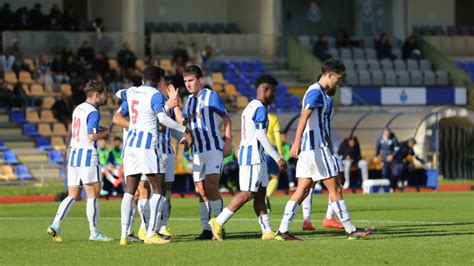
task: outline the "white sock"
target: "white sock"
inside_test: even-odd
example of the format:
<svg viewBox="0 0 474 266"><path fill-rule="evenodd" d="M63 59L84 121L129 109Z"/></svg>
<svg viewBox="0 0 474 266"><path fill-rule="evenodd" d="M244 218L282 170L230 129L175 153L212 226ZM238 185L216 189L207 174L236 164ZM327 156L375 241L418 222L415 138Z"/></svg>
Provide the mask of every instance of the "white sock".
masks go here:
<svg viewBox="0 0 474 266"><path fill-rule="evenodd" d="M135 204L132 205L132 210L130 218L130 223L127 231L127 235L132 235L134 233L133 228L133 226L134 222L137 209L137 205Z"/></svg>
<svg viewBox="0 0 474 266"><path fill-rule="evenodd" d="M98 233L99 232L98 228L99 212L98 199L96 198L87 198L86 205L86 212L89 223L90 233L91 236L95 237Z"/></svg>
<svg viewBox="0 0 474 266"><path fill-rule="evenodd" d="M200 210L201 222L203 229L204 230L208 230L210 231L211 229L209 225L210 215L209 206L209 202L200 202Z"/></svg>
<svg viewBox="0 0 474 266"><path fill-rule="evenodd" d="M212 217L217 217L222 211L223 207L223 203L222 199L218 199L220 200L210 201L209 200L209 205L210 213Z"/></svg>
<svg viewBox="0 0 474 266"><path fill-rule="evenodd" d="M291 223L293 220L298 210L298 205L295 201L291 201L291 200L287 202L284 213L279 229L280 232L285 233L288 231L288 228Z"/></svg>
<svg viewBox="0 0 474 266"><path fill-rule="evenodd" d="M349 211L346 204L344 200L340 200L338 201L332 202L331 205L334 211L337 215L339 219L342 223L344 227L346 232L350 233L356 230L356 228L352 223L350 216Z"/></svg>
<svg viewBox="0 0 474 266"><path fill-rule="evenodd" d="M74 204L75 203L75 199L72 197L67 196L64 200L63 200L59 206L52 225L55 229L59 229L61 223L67 215L70 210Z"/></svg>
<svg viewBox="0 0 474 266"><path fill-rule="evenodd" d="M305 221L311 221L312 200L313 194L313 188L311 188L308 195L303 201L302 203L302 207L303 217Z"/></svg>
<svg viewBox="0 0 474 266"><path fill-rule="evenodd" d="M326 219L333 219L334 217L334 209L332 207L330 199L328 199L328 205L326 215Z"/></svg>
<svg viewBox="0 0 474 266"><path fill-rule="evenodd" d="M138 202L138 208L141 220L140 229L146 229L148 225L150 218L150 210L149 199L139 199Z"/></svg>
<svg viewBox="0 0 474 266"><path fill-rule="evenodd" d="M126 238L127 236L127 232L130 224L130 220L132 209L134 195L128 193L124 193L121 205L121 238Z"/></svg>
<svg viewBox="0 0 474 266"><path fill-rule="evenodd" d="M261 227L262 232L265 233L272 233L273 231L271 227L269 215L267 214L263 214L258 217L259 223Z"/></svg>
<svg viewBox="0 0 474 266"><path fill-rule="evenodd" d="M150 199L149 201L150 209L150 219L147 230L147 237L151 237L152 236L156 233L156 229L158 228L164 202L167 201L165 197L159 194L154 193Z"/></svg>
<svg viewBox="0 0 474 266"><path fill-rule="evenodd" d="M106 175L106 179L113 185L114 185L116 180L112 174L110 173Z"/></svg>
<svg viewBox="0 0 474 266"><path fill-rule="evenodd" d="M160 231L166 229L170 215L171 208L170 195L171 191L167 191L165 195L166 199L166 201L163 207L162 214L161 223L160 221L161 226Z"/></svg>
<svg viewBox="0 0 474 266"><path fill-rule="evenodd" d="M230 211L228 208L224 208L224 209L216 218L218 224L222 226L223 225L234 215L234 212Z"/></svg>

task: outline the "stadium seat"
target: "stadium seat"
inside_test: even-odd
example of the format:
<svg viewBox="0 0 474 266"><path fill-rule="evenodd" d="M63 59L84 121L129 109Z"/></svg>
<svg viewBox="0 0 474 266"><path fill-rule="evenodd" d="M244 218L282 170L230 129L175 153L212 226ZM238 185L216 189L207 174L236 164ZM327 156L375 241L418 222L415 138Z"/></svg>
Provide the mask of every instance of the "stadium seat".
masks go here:
<svg viewBox="0 0 474 266"><path fill-rule="evenodd" d="M359 81L359 85L364 86L371 86L372 84L371 76L369 72L365 70L361 71L358 71Z"/></svg>
<svg viewBox="0 0 474 266"><path fill-rule="evenodd" d="M434 86L436 85L436 81L435 74L433 71L429 70L430 71L423 71L423 84L426 86Z"/></svg>
<svg viewBox="0 0 474 266"><path fill-rule="evenodd" d="M0 179L5 180L15 180L17 179L14 173L13 167L9 165L2 165L0 168L1 169L0 174Z"/></svg>
<svg viewBox="0 0 474 266"><path fill-rule="evenodd" d="M65 140L61 137L56 136L51 138L51 146L56 150L65 150L66 148L64 141Z"/></svg>
<svg viewBox="0 0 474 266"><path fill-rule="evenodd" d="M346 71L345 74L345 81L347 85L359 85L358 77L356 72L354 71Z"/></svg>
<svg viewBox="0 0 474 266"><path fill-rule="evenodd" d="M16 164L20 162L18 160L15 153L9 150L5 150L2 157L3 163L8 164Z"/></svg>
<svg viewBox="0 0 474 266"><path fill-rule="evenodd" d="M400 59L395 59L393 63L394 63L394 67L396 71L405 71L407 70L406 67L405 61L404 61Z"/></svg>
<svg viewBox="0 0 474 266"><path fill-rule="evenodd" d="M423 79L422 72L420 71L415 70L410 72L411 84L413 86L420 86L424 85L423 83Z"/></svg>
<svg viewBox="0 0 474 266"><path fill-rule="evenodd" d="M326 40L328 44L328 47L333 48L337 47L336 46L336 38L332 36L326 36Z"/></svg>
<svg viewBox="0 0 474 266"><path fill-rule="evenodd" d="M51 144L50 146L49 139L46 137L44 137L40 136L36 138L35 143L35 147L39 148L40 149L47 150L51 150L53 148Z"/></svg>
<svg viewBox="0 0 474 266"><path fill-rule="evenodd" d="M393 71L384 71L385 83L386 86L397 86L397 76L395 72Z"/></svg>
<svg viewBox="0 0 474 266"><path fill-rule="evenodd" d="M37 128L35 124L30 124L28 123L23 125L23 134L29 136L35 137L40 136L40 135L37 130Z"/></svg>
<svg viewBox="0 0 474 266"><path fill-rule="evenodd" d="M449 84L449 80L448 73L445 71L437 71L435 72L436 76L436 85L441 86L448 86Z"/></svg>
<svg viewBox="0 0 474 266"><path fill-rule="evenodd" d="M50 162L51 162L55 163L60 164L64 163L64 159L62 155L61 151L53 150L51 152L50 150L48 157Z"/></svg>
<svg viewBox="0 0 474 266"><path fill-rule="evenodd" d="M418 62L417 61L412 59L409 59L406 61L407 65L407 69L408 71L419 70Z"/></svg>
<svg viewBox="0 0 474 266"><path fill-rule="evenodd" d="M355 65L353 60L347 59L345 60L343 60L344 65L346 69L347 70L354 71L355 69Z"/></svg>
<svg viewBox="0 0 474 266"><path fill-rule="evenodd" d="M44 109L51 109L54 104L55 104L56 100L54 97L49 96L42 98L42 103L41 108Z"/></svg>
<svg viewBox="0 0 474 266"><path fill-rule="evenodd" d="M365 60L366 59L356 59L358 60L354 60L355 66L358 71L366 71L368 70L367 63Z"/></svg>
<svg viewBox="0 0 474 266"><path fill-rule="evenodd" d="M63 93L68 96L72 96L72 88L70 84L69 84L64 83L60 85L60 89L61 93Z"/></svg>
<svg viewBox="0 0 474 266"><path fill-rule="evenodd" d="M119 65L118 67L118 62L117 60L113 58L109 58L108 60L109 66L111 70L115 70L118 69Z"/></svg>
<svg viewBox="0 0 474 266"><path fill-rule="evenodd" d="M25 58L24 61L24 63L28 65L30 70L30 71L34 71L36 69L33 59L29 58Z"/></svg>
<svg viewBox="0 0 474 266"><path fill-rule="evenodd" d="M399 59L403 58L402 57L401 49L399 48L392 48L391 51L393 56L394 56Z"/></svg>
<svg viewBox="0 0 474 266"><path fill-rule="evenodd" d="M184 27L182 23L180 22L175 22L171 23L171 28L172 32L179 33L184 33L186 32Z"/></svg>
<svg viewBox="0 0 474 266"><path fill-rule="evenodd" d="M15 175L16 175L18 179L23 180L29 180L34 179L33 175L30 172L27 166L23 165L24 164L20 164L15 167Z"/></svg>
<svg viewBox="0 0 474 266"><path fill-rule="evenodd" d="M200 33L201 31L200 27L199 27L198 23L197 23L192 22L187 24L187 29L188 33Z"/></svg>
<svg viewBox="0 0 474 266"><path fill-rule="evenodd" d="M201 23L201 32L204 33L213 33L215 32L213 26L212 28L212 24L208 23Z"/></svg>
<svg viewBox="0 0 474 266"><path fill-rule="evenodd" d="M4 151L8 149L5 145L4 147L4 143L2 139L0 139L0 151Z"/></svg>
<svg viewBox="0 0 474 266"><path fill-rule="evenodd" d="M23 112L19 111L12 111L10 115L10 121L15 123L22 124L26 123L28 122L25 117Z"/></svg>
<svg viewBox="0 0 474 266"><path fill-rule="evenodd" d="M353 59L356 60L361 59L365 59L365 54L364 50L363 50L360 48L353 48L352 53L353 51Z"/></svg>
<svg viewBox="0 0 474 266"><path fill-rule="evenodd" d="M430 61L426 59L422 59L421 61L420 59L420 69L421 71L425 71L432 70L431 62Z"/></svg>
<svg viewBox="0 0 474 266"><path fill-rule="evenodd" d="M222 23L214 23L214 27L215 33L220 34L226 33L226 29L224 24Z"/></svg>
<svg viewBox="0 0 474 266"><path fill-rule="evenodd" d="M237 25L238 24L232 23L228 23L226 27L227 28L227 32L231 34L240 34L241 32Z"/></svg>
<svg viewBox="0 0 474 266"><path fill-rule="evenodd" d="M65 124L60 123L57 123L53 124L53 130L52 134L55 136L60 136L64 137L68 134L66 129L64 125Z"/></svg>
<svg viewBox="0 0 474 266"><path fill-rule="evenodd" d="M332 57L336 59L340 59L339 50L336 48L329 48L329 52ZM347 60L352 60L352 58L346 58L346 60L349 59Z"/></svg>
<svg viewBox="0 0 474 266"><path fill-rule="evenodd" d="M297 37L299 38L298 39L301 45L306 49L310 51L312 50L312 47L311 42L309 36L305 35L301 35Z"/></svg>
<svg viewBox="0 0 474 266"><path fill-rule="evenodd" d="M32 96L36 96L41 97L45 95L45 93L43 85L38 83L32 83L30 89L30 95Z"/></svg>
<svg viewBox="0 0 474 266"><path fill-rule="evenodd" d="M398 79L398 85L401 86L410 86L410 77L408 72L406 71L398 71L396 72Z"/></svg>
<svg viewBox="0 0 474 266"><path fill-rule="evenodd" d="M239 94L236 89L235 85L233 84L225 84L224 87L224 91L226 95L231 96L238 96Z"/></svg>
<svg viewBox="0 0 474 266"><path fill-rule="evenodd" d="M393 64L391 60L385 59L380 61L383 71L391 71L395 70L393 68Z"/></svg>
<svg viewBox="0 0 474 266"><path fill-rule="evenodd" d="M339 49L340 54L340 58L343 60L348 59L352 59L352 54L350 49L344 48L340 48L342 49Z"/></svg>
<svg viewBox="0 0 474 266"><path fill-rule="evenodd" d="M25 84L30 84L34 82L34 81L31 76L30 72L26 71L20 71L19 74L19 81Z"/></svg>
<svg viewBox="0 0 474 266"><path fill-rule="evenodd" d="M383 72L379 70L375 71L373 71L371 72L372 76L372 84L378 86L383 86L384 84L384 79Z"/></svg>
<svg viewBox="0 0 474 266"><path fill-rule="evenodd" d="M41 122L52 123L58 122L57 121L57 120L54 116L52 111L50 110L42 110L40 116L40 118Z"/></svg>
<svg viewBox="0 0 474 266"><path fill-rule="evenodd" d="M227 82L225 81L222 73L220 72L213 72L212 75L212 79L214 84L218 83L221 84L223 84Z"/></svg>
<svg viewBox="0 0 474 266"><path fill-rule="evenodd" d="M160 62L160 67L167 72L172 72L173 70L173 68L171 60L167 59L161 59Z"/></svg>
<svg viewBox="0 0 474 266"><path fill-rule="evenodd" d="M213 91L220 93L224 91L223 86L224 85L220 84L216 83L218 84L213 84Z"/></svg>
<svg viewBox="0 0 474 266"><path fill-rule="evenodd" d="M16 75L15 72L11 71L5 71L4 74L4 80L7 82L11 84L15 84L18 83L18 80Z"/></svg>
<svg viewBox="0 0 474 266"><path fill-rule="evenodd" d="M373 71L381 71L381 67L380 62L376 59L369 59L371 60L367 60L368 65L370 70Z"/></svg>
<svg viewBox="0 0 474 266"><path fill-rule="evenodd" d="M145 68L145 64L143 59L137 59L135 63L135 66L139 71L143 72Z"/></svg>
<svg viewBox="0 0 474 266"><path fill-rule="evenodd" d="M363 41L364 48L374 48L374 38L372 37L365 37L364 36Z"/></svg>
<svg viewBox="0 0 474 266"><path fill-rule="evenodd" d="M39 123L40 121L38 113L36 110L28 110L30 111L26 111L26 120L30 123Z"/></svg>
<svg viewBox="0 0 474 266"><path fill-rule="evenodd" d="M43 136L49 137L53 135L51 129L50 125L46 123L41 123L39 124L38 125L38 132Z"/></svg>
<svg viewBox="0 0 474 266"><path fill-rule="evenodd" d="M171 32L171 25L167 22L159 22L157 26L157 31L160 32Z"/></svg>
<svg viewBox="0 0 474 266"><path fill-rule="evenodd" d="M238 96L237 98L236 105L237 103L237 108L238 110L242 110L247 106L248 102L248 98L244 96Z"/></svg>
<svg viewBox="0 0 474 266"><path fill-rule="evenodd" d="M365 56L366 60L368 60L377 59L376 50L373 48L366 48L365 51Z"/></svg>

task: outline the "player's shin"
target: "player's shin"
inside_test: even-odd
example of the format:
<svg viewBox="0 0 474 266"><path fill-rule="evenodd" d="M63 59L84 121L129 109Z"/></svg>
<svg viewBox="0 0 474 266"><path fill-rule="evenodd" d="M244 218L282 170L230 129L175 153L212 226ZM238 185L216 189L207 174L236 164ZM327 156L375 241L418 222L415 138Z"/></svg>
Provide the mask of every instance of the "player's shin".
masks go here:
<svg viewBox="0 0 474 266"><path fill-rule="evenodd" d="M121 205L121 238L125 238L127 237L127 233L130 223L130 219L132 210L133 200L133 195L128 193L124 193L124 194Z"/></svg>
<svg viewBox="0 0 474 266"><path fill-rule="evenodd" d="M86 212L89 223L90 232L90 236L95 237L99 232L98 226L99 216L99 206L98 201L100 201L96 198L87 198L86 207Z"/></svg>
<svg viewBox="0 0 474 266"><path fill-rule="evenodd" d="M349 211L345 202L346 201L342 199L334 202L331 202L331 206L337 215L339 219L342 223L346 232L350 233L356 230L356 228L352 223L350 216Z"/></svg>
<svg viewBox="0 0 474 266"><path fill-rule="evenodd" d="M59 229L61 223L67 215L74 204L75 203L75 199L72 197L68 196L63 200L59 206L52 225L55 229Z"/></svg>
<svg viewBox="0 0 474 266"><path fill-rule="evenodd" d="M311 221L312 200L313 194L313 188L311 188L307 196L303 201L302 203L302 207L303 217L305 221Z"/></svg>
<svg viewBox="0 0 474 266"><path fill-rule="evenodd" d="M166 201L166 198L160 194L154 193L150 199L150 221L147 230L147 237L152 237L156 232L162 212L163 206Z"/></svg>
<svg viewBox="0 0 474 266"><path fill-rule="evenodd" d="M288 228L291 223L293 220L297 212L298 208L298 203L290 200L290 201L287 202L284 213L279 229L280 232L284 233L288 231Z"/></svg>

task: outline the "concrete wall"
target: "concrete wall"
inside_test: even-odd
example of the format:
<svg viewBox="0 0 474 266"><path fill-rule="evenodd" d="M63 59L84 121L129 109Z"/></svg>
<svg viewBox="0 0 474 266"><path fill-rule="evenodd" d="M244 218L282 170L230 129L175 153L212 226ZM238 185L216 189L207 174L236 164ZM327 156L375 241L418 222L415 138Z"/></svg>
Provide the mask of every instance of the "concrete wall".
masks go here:
<svg viewBox="0 0 474 266"><path fill-rule="evenodd" d="M40 3L42 7L43 14L49 14L50 10L53 5L54 4L58 4L61 10L63 10L63 7L62 0L11 0L0 0L0 6L3 7L4 3L9 3L12 11L14 12L20 7L26 6L28 9L32 9L35 3Z"/></svg>
<svg viewBox="0 0 474 266"><path fill-rule="evenodd" d="M451 0L410 0L406 2L406 11L407 17L406 19L408 32L411 32L412 26L415 25L442 25L440 26L455 25L455 1Z"/></svg>
<svg viewBox="0 0 474 266"><path fill-rule="evenodd" d="M144 0L145 9L144 16L146 22L181 22L185 25L189 22L228 22L227 6L229 1L225 0L178 0Z"/></svg>

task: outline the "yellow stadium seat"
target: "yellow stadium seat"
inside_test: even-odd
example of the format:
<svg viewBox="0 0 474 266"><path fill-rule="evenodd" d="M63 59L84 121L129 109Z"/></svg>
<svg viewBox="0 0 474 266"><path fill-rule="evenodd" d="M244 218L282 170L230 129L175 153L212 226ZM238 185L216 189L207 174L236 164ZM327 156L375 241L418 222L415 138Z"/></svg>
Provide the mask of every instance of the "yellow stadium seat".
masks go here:
<svg viewBox="0 0 474 266"><path fill-rule="evenodd" d="M224 87L225 94L231 96L236 96L240 95L237 91L235 85L231 84L225 84Z"/></svg>
<svg viewBox="0 0 474 266"><path fill-rule="evenodd" d="M219 83L219 84L223 84L227 82L225 80L222 73L220 72L213 72L212 75L212 79L214 84Z"/></svg>
<svg viewBox="0 0 474 266"><path fill-rule="evenodd" d="M43 136L49 137L53 135L51 129L50 125L46 123L40 123L38 126L38 133L39 133Z"/></svg>
<svg viewBox="0 0 474 266"><path fill-rule="evenodd" d="M4 165L0 167L1 171L0 172L0 179L7 180L13 180L17 179L17 178L14 173L13 168L12 166L8 165Z"/></svg>
<svg viewBox="0 0 474 266"><path fill-rule="evenodd" d="M4 80L9 83L14 84L18 83L18 80L16 74L12 71L5 71L4 74Z"/></svg>
<svg viewBox="0 0 474 266"><path fill-rule="evenodd" d="M54 116L51 110L42 110L40 116L40 118L41 122L52 123L56 123L57 121L57 120Z"/></svg>
<svg viewBox="0 0 474 266"><path fill-rule="evenodd" d="M173 70L173 68L171 60L167 59L161 59L160 62L160 67L164 70L168 72L172 72Z"/></svg>
<svg viewBox="0 0 474 266"><path fill-rule="evenodd" d="M110 69L114 70L118 69L118 64L117 60L113 58L109 58L108 61Z"/></svg>
<svg viewBox="0 0 474 266"><path fill-rule="evenodd" d="M223 84L213 84L213 90L216 92L220 93L224 91L224 89L222 85Z"/></svg>
<svg viewBox="0 0 474 266"><path fill-rule="evenodd" d="M43 99L41 108L44 109L51 109L54 104L55 104L56 100L54 97L44 97Z"/></svg>
<svg viewBox="0 0 474 266"><path fill-rule="evenodd" d="M30 95L33 96L44 96L45 94L44 88L42 84L41 84L33 83L35 84L31 84L30 91Z"/></svg>
<svg viewBox="0 0 474 266"><path fill-rule="evenodd" d="M35 110L30 110L32 111L27 111L26 114L26 120L30 123L39 123L40 121L40 119L37 111Z"/></svg>
<svg viewBox="0 0 474 266"><path fill-rule="evenodd" d="M140 59L137 59L135 65L137 69L143 72L145 68L145 65L144 60Z"/></svg>
<svg viewBox="0 0 474 266"><path fill-rule="evenodd" d="M70 84L61 84L60 87L60 91L68 96L71 96L72 94L72 89Z"/></svg>
<svg viewBox="0 0 474 266"><path fill-rule="evenodd" d="M24 63L28 65L30 70L30 71L34 71L36 69L33 59L29 58L25 58L24 61Z"/></svg>
<svg viewBox="0 0 474 266"><path fill-rule="evenodd" d="M66 146L65 147L64 139L62 137L56 136L51 138L51 144L55 150L65 150Z"/></svg>
<svg viewBox="0 0 474 266"><path fill-rule="evenodd" d="M26 71L20 71L19 74L19 81L26 84L30 84L34 82L34 81L31 76L30 72Z"/></svg>
<svg viewBox="0 0 474 266"><path fill-rule="evenodd" d="M67 136L67 131L65 125L61 123L57 123L53 124L53 135L57 136L61 136L63 137Z"/></svg>
<svg viewBox="0 0 474 266"><path fill-rule="evenodd" d="M248 98L245 96L237 96L237 107L239 111L244 109L247 106L248 102Z"/></svg>

